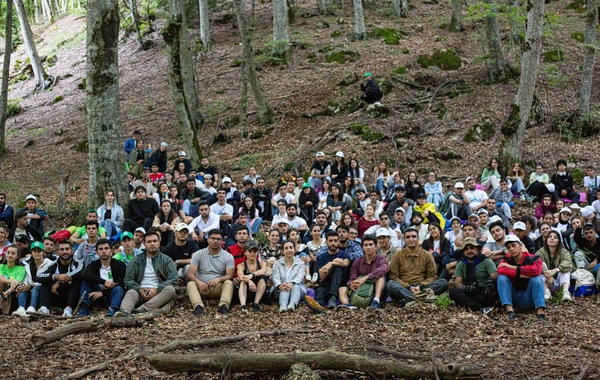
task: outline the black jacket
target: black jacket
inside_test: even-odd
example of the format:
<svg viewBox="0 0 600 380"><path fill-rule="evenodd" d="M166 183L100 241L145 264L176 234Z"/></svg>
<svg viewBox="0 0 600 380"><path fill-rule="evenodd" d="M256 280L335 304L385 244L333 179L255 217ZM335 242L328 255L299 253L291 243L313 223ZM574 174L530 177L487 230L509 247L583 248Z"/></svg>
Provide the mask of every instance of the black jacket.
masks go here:
<svg viewBox="0 0 600 380"><path fill-rule="evenodd" d="M144 200L140 201L137 199L132 199L129 204L128 212L129 214L129 218L139 225L143 225L146 218L154 218L156 214L160 212L157 202L153 199L149 198L145 198Z"/></svg>
<svg viewBox="0 0 600 380"><path fill-rule="evenodd" d="M551 178L551 183L552 183L556 186L556 191L560 192L563 190L567 190L568 192L572 192L573 190L574 182L573 178L570 174L566 173L563 177L557 173L554 173Z"/></svg>
<svg viewBox="0 0 600 380"><path fill-rule="evenodd" d="M84 269L84 265L83 261L79 260L73 258L70 264L64 267L59 260L54 261L44 272L37 275L37 282L44 283L54 283L53 276L56 274L68 274L71 278L73 283L81 280L81 276Z"/></svg>
<svg viewBox="0 0 600 380"><path fill-rule="evenodd" d="M101 261L99 260L95 260L90 263L85 269L82 274L82 280L88 282L92 284L105 284L105 280L100 277ZM113 277L112 281L121 286L124 287L124 279L126 271L126 265L122 262L115 259L111 259L110 265L112 276Z"/></svg>
<svg viewBox="0 0 600 380"><path fill-rule="evenodd" d="M33 241L42 241L42 236L39 231L35 228L28 224L25 228L25 230L28 234L28 238ZM14 242L16 227L17 229L17 223L15 222L10 230L8 238L8 241L13 242Z"/></svg>
<svg viewBox="0 0 600 380"><path fill-rule="evenodd" d="M382 93L382 92L378 84L374 78L372 78L367 81L366 85L361 84L361 89L366 93L372 92L377 93Z"/></svg>

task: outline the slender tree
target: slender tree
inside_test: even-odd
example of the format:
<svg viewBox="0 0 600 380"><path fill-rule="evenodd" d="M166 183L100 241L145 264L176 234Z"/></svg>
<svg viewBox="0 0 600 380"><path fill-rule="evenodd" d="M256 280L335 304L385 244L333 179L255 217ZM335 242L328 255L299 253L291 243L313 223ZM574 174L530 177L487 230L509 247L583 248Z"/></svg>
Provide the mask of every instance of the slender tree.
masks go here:
<svg viewBox="0 0 600 380"><path fill-rule="evenodd" d="M595 0L587 0L586 16L585 49L582 73L582 78L580 95L579 114L578 122L580 131L583 135L588 134L586 130L590 125L590 109L591 93L593 81L593 74L595 62L596 40L596 24L598 20L598 9L595 4Z"/></svg>
<svg viewBox="0 0 600 380"><path fill-rule="evenodd" d="M135 27L137 40L141 47L142 45L143 47L143 39L141 34L140 23L140 19L137 0L130 0L129 4L131 9L132 15L132 21Z"/></svg>
<svg viewBox="0 0 600 380"><path fill-rule="evenodd" d="M510 31L510 41L514 44L519 44L523 41L523 37L524 23L522 13L522 8L519 0L508 0L509 11Z"/></svg>
<svg viewBox="0 0 600 380"><path fill-rule="evenodd" d="M200 27L200 37L204 48L210 50L212 47L212 42L210 24L209 15L208 0L199 0L199 5Z"/></svg>
<svg viewBox="0 0 600 380"><path fill-rule="evenodd" d="M498 25L496 0L484 0L484 3L490 8L486 10L485 22L486 28L486 34L488 42L490 66L490 78L492 82L504 80L506 77L506 59L505 59L498 31Z"/></svg>
<svg viewBox="0 0 600 380"><path fill-rule="evenodd" d="M286 0L273 0L273 45L272 52L273 56L281 58L286 64L289 60L290 56L290 42L289 33L288 6Z"/></svg>
<svg viewBox="0 0 600 380"><path fill-rule="evenodd" d="M252 48L252 38L248 30L245 9L242 0L233 0L234 9L237 17L239 31L242 42L242 49L244 64L247 70L247 78L250 83L254 96L257 107L257 112L259 121L261 125L273 123L273 116L272 111L268 105L265 95L261 88L258 76L254 64Z"/></svg>
<svg viewBox="0 0 600 380"><path fill-rule="evenodd" d="M364 39L366 32L365 33L364 15L363 11L362 0L353 0L354 11L355 27L355 34L358 39Z"/></svg>
<svg viewBox="0 0 600 380"><path fill-rule="evenodd" d="M6 0L5 29L5 47L3 63L2 78L0 97L0 156L4 156L7 152L5 139L6 117L8 94L8 83L10 67L10 62L12 50L12 0Z"/></svg>
<svg viewBox="0 0 600 380"><path fill-rule="evenodd" d="M453 0L453 9L452 16L450 22L448 26L449 31L454 32L458 32L462 31L462 5L463 0Z"/></svg>
<svg viewBox="0 0 600 380"><path fill-rule="evenodd" d="M202 151L199 144L198 137L204 121L199 109L194 66L190 47L186 17L183 11L184 5L182 0L170 0L170 16L166 25L161 33L165 41L168 55L168 76L176 112L183 136L189 147L191 152L188 156L193 165L198 166L202 155Z"/></svg>
<svg viewBox="0 0 600 380"><path fill-rule="evenodd" d="M523 141L532 108L536 85L539 66L539 62L542 49L543 18L544 10L544 0L528 0L527 7L528 11L527 22L526 40L522 48L522 60L521 73L518 91L509 118L503 125L501 130L504 136L504 140L501 146L500 154L504 167L509 167L510 163L522 161Z"/></svg>
<svg viewBox="0 0 600 380"><path fill-rule="evenodd" d="M119 21L118 0L94 0L87 3L86 97L86 121L88 132L89 160L89 193L88 206L95 208L102 204L106 190L110 189L115 191L117 202L124 206L128 204L129 196L124 172L125 164L125 155L122 151L122 144L123 138L121 129L119 87L118 54Z"/></svg>
<svg viewBox="0 0 600 380"><path fill-rule="evenodd" d="M394 12L397 16L402 17L407 17L408 13L408 8L409 8L408 4L408 0L393 0L393 6Z"/></svg>

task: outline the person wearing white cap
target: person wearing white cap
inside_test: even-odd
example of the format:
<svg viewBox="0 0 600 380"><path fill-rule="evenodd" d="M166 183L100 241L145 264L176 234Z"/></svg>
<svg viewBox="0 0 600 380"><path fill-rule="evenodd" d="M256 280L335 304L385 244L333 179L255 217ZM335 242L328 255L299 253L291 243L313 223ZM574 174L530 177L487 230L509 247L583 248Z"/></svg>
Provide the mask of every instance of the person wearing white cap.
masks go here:
<svg viewBox="0 0 600 380"><path fill-rule="evenodd" d="M375 234L377 242L377 255L385 258L388 263L389 263L394 255L398 252L400 248L391 244L391 238L396 234L394 230L391 234L388 228L378 228ZM374 234L366 234L364 236L371 236Z"/></svg>
<svg viewBox="0 0 600 380"><path fill-rule="evenodd" d="M180 151L178 154L178 158L179 159L175 160L173 168L175 169L179 169L179 164L182 163L184 164L184 171L187 175L192 168L192 164L190 160L188 159L185 151ZM180 172L181 174L181 169Z"/></svg>
<svg viewBox="0 0 600 380"><path fill-rule="evenodd" d="M467 220L468 216L473 213L470 207L470 200L468 196L464 194L464 184L461 182L457 182L455 185L454 192L449 193L447 201L448 203L448 208L446 212L446 219L450 219L455 216L457 216L463 220Z"/></svg>
<svg viewBox="0 0 600 380"><path fill-rule="evenodd" d="M551 231L548 236L544 244L544 247L536 252L536 255L540 257L543 263L543 267L544 293L546 301L551 298L551 288L557 288L556 293L561 292L562 296L561 301L572 301L571 295L569 289L571 278L571 272L573 268L572 260L570 252L563 248L562 242L563 238L559 232L555 231Z"/></svg>
<svg viewBox="0 0 600 380"><path fill-rule="evenodd" d="M552 225L553 229L561 234L562 240L562 244L566 250L571 251L570 240L574 230L570 222L570 218L572 213L568 207L564 207L559 211L558 222Z"/></svg>
<svg viewBox="0 0 600 380"><path fill-rule="evenodd" d="M237 210L239 210L239 204L241 200L241 196L239 192L232 184L232 180L229 176L224 176L221 182L221 188L226 190L226 202L232 206L237 217Z"/></svg>
<svg viewBox="0 0 600 380"><path fill-rule="evenodd" d="M544 288L543 281L540 276L542 273L543 263L539 256L534 255L522 250L522 244L516 235L510 235L506 237L505 243L508 254L501 262L498 266L498 271L497 288L501 302L507 313L509 322L515 320L514 308L529 310L536 309L536 316L541 320L545 321L546 319L544 311L546 307L544 296Z"/></svg>
<svg viewBox="0 0 600 380"><path fill-rule="evenodd" d="M24 211L27 213L27 219L29 226L35 229L43 236L44 234L44 224L47 219L47 213L43 210L37 207L38 203L37 198L31 194L25 198L26 203L25 207L17 210L17 212Z"/></svg>
<svg viewBox="0 0 600 380"><path fill-rule="evenodd" d="M178 272L178 282L180 286L187 284L188 280L188 271L192 255L201 248L199 246L195 241L188 239L192 230L186 223L178 223L175 229L174 236L174 241L165 247L162 252L163 253L171 258L175 264ZM204 206L208 209L208 205Z"/></svg>
<svg viewBox="0 0 600 380"><path fill-rule="evenodd" d="M308 182L312 188L318 191L321 189L322 180L327 179L331 181L330 173L331 175L331 166L329 162L325 160L325 156L323 152L320 151L316 153L316 161L312 164L310 173L310 177L308 178Z"/></svg>
<svg viewBox="0 0 600 380"><path fill-rule="evenodd" d="M519 222L514 223L513 228L513 232L520 240L526 248L528 252L532 253L536 252L535 248L535 244L533 240L526 233L526 226L524 222L519 221Z"/></svg>
<svg viewBox="0 0 600 380"><path fill-rule="evenodd" d="M337 151L334 157L334 161L331 165L331 177L332 181L340 183L344 181L344 180L348 175L348 166L345 162L344 153L340 151Z"/></svg>
<svg viewBox="0 0 600 380"><path fill-rule="evenodd" d="M160 144L159 148L154 151L150 156L146 162L145 166L150 166L151 168L153 163L158 163L158 172L165 174L167 165L168 157L167 149L168 145L167 143L163 141Z"/></svg>
<svg viewBox="0 0 600 380"><path fill-rule="evenodd" d="M397 233L390 226L390 216L386 213L381 213L379 216L379 225L374 225L370 227L365 231L363 235L376 235L381 230L387 230L390 238L390 244L394 247L399 247L400 243Z"/></svg>

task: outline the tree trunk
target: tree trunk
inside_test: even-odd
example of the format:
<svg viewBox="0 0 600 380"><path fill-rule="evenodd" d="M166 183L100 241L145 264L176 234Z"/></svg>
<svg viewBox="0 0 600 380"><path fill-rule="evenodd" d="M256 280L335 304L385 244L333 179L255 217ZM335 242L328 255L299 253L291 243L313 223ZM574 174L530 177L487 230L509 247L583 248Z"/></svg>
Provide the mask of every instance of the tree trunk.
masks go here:
<svg viewBox="0 0 600 380"><path fill-rule="evenodd" d="M578 122L579 126L579 131L583 135L587 135L587 130L590 126L590 119L589 115L590 111L591 92L592 88L594 65L595 65L596 23L598 19L598 10L594 0L587 0L586 17L585 46L585 50L583 63L581 89L580 95L579 114Z"/></svg>
<svg viewBox="0 0 600 380"><path fill-rule="evenodd" d="M115 190L116 202L122 206L128 205L129 195L125 178L123 171L125 167L125 155L122 151L123 136L121 126L120 111L118 57L119 20L118 0L95 0L89 2L87 6L87 39L86 62L86 121L88 132L89 158L89 191L88 206L95 209L103 203L106 190Z"/></svg>
<svg viewBox="0 0 600 380"><path fill-rule="evenodd" d="M5 137L6 135L6 115L8 96L8 85L10 70L10 62L12 50L12 0L6 0L5 31L5 45L2 75L2 81L0 95L0 157L7 153Z"/></svg>
<svg viewBox="0 0 600 380"><path fill-rule="evenodd" d="M243 353L207 354L157 354L148 356L149 362L156 370L170 374L192 371L197 372L220 372L225 371L233 373L244 372L267 372L274 373L288 371L295 363L303 363L309 365L312 369L329 370L346 370L364 372L375 378L384 378L399 377L407 379L433 378L438 377L442 379L478 379L481 374L481 366L464 364L410 364L396 360L381 359L332 351L320 351L318 352L260 353L247 354Z"/></svg>
<svg viewBox="0 0 600 380"><path fill-rule="evenodd" d="M132 19L136 32L138 42L143 48L143 41L140 29L140 19L138 9L138 5L136 0L130 0L130 5L129 3L132 13Z"/></svg>
<svg viewBox="0 0 600 380"><path fill-rule="evenodd" d="M454 32L458 32L462 31L462 10L463 0L453 0L453 11L451 19L448 28L449 31Z"/></svg>
<svg viewBox="0 0 600 380"><path fill-rule="evenodd" d="M363 11L362 0L353 0L354 10L355 28L355 32L357 39L361 40L365 38L365 34L366 34L365 30L364 17Z"/></svg>
<svg viewBox="0 0 600 380"><path fill-rule="evenodd" d="M523 24L521 16L521 5L519 4L519 0L508 0L509 9L510 31L510 41L514 44L520 44L523 40L522 36L523 34Z"/></svg>
<svg viewBox="0 0 600 380"><path fill-rule="evenodd" d="M544 6L544 0L528 0L527 9L529 9L527 19L527 23L526 40L523 46L521 73L519 86L515 101L509 118L501 128L504 138L500 151L503 166L508 167L513 163L522 161L523 140L531 111L534 97L542 45L543 22Z"/></svg>
<svg viewBox="0 0 600 380"><path fill-rule="evenodd" d="M393 9L396 16L403 17L407 17L408 7L408 1L406 0L393 0Z"/></svg>
<svg viewBox="0 0 600 380"><path fill-rule="evenodd" d="M245 133L247 125L247 118L248 96L248 82L246 74L246 67L245 62L243 59L240 68L240 72L242 84L242 92L240 104L240 123L242 131L242 137L245 137Z"/></svg>
<svg viewBox="0 0 600 380"><path fill-rule="evenodd" d="M205 49L210 50L212 47L212 41L210 25L208 2L207 0L199 0L199 5L200 27L200 35L202 43Z"/></svg>
<svg viewBox="0 0 600 380"><path fill-rule="evenodd" d="M194 167L199 166L202 153L198 140L198 136L202 128L204 121L199 109L194 66L190 47L186 17L183 11L184 5L182 0L170 0L170 17L165 27L161 33L165 41L168 55L168 70L170 87L183 138L188 144L191 152L188 156Z"/></svg>
<svg viewBox="0 0 600 380"><path fill-rule="evenodd" d="M486 12L487 16L485 18L486 30L486 34L488 42L490 66L490 76L491 82L500 81L504 80L506 77L506 62L503 51L498 30L498 25L496 0L484 0L484 3L488 5L489 7Z"/></svg>
<svg viewBox="0 0 600 380"><path fill-rule="evenodd" d="M40 4L40 0L34 0L34 20L35 24L39 24L41 23Z"/></svg>
<svg viewBox="0 0 600 380"><path fill-rule="evenodd" d="M325 14L326 10L326 7L325 0L317 0L318 9L319 13L324 14Z"/></svg>
<svg viewBox="0 0 600 380"><path fill-rule="evenodd" d="M288 6L286 0L273 0L273 41L272 56L282 59L285 64L289 61L290 57L289 21L288 16Z"/></svg>
<svg viewBox="0 0 600 380"><path fill-rule="evenodd" d="M24 42L28 56L29 56L34 74L35 86L34 92L42 91L50 87L54 84L54 78L47 75L43 68L42 63L37 51L34 41L33 35L22 0L15 0L14 4L15 4L19 19Z"/></svg>
<svg viewBox="0 0 600 380"><path fill-rule="evenodd" d="M50 24L54 23L55 21L54 16L54 12L51 6L50 0L42 0L43 5L44 4L46 11L46 18Z"/></svg>
<svg viewBox="0 0 600 380"><path fill-rule="evenodd" d="M268 104L265 96L261 88L258 76L255 69L251 42L252 38L248 30L245 9L242 0L233 0L234 7L238 23L238 27L242 43L243 60L247 70L247 77L253 92L257 108L258 119L261 125L269 124L273 124L273 117L272 112Z"/></svg>

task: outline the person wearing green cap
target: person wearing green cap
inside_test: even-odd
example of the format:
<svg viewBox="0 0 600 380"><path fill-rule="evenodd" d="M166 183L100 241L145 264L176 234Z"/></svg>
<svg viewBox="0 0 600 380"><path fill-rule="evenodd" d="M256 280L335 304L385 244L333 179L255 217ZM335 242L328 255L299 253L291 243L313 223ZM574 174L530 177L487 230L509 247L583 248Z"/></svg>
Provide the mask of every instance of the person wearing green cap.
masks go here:
<svg viewBox="0 0 600 380"><path fill-rule="evenodd" d="M17 287L17 291L19 291L18 300L18 308L13 314L25 317L27 312L35 312L38 305L39 298L41 287L41 283L37 282L37 276L45 271L53 262L53 261L46 257L44 252L46 248L40 241L34 241L30 247L31 253L30 257L22 261L26 272L23 282ZM26 306L29 302L29 307Z"/></svg>
<svg viewBox="0 0 600 380"><path fill-rule="evenodd" d="M128 231L124 231L121 235L121 250L113 256L114 259L122 262L127 265L134 257L142 252L140 249L135 248L134 243L134 235Z"/></svg>
<svg viewBox="0 0 600 380"><path fill-rule="evenodd" d="M302 186L302 191L299 196L298 202L300 209L300 216L306 220L310 221L314 220L319 202L319 197L316 191L312 188L308 182L305 182Z"/></svg>
<svg viewBox="0 0 600 380"><path fill-rule="evenodd" d="M361 82L361 89L365 94L361 96L361 100L363 100L369 104L377 103L382 99L383 94L377 82L373 77L372 73L368 72L363 76L366 81L363 85Z"/></svg>

